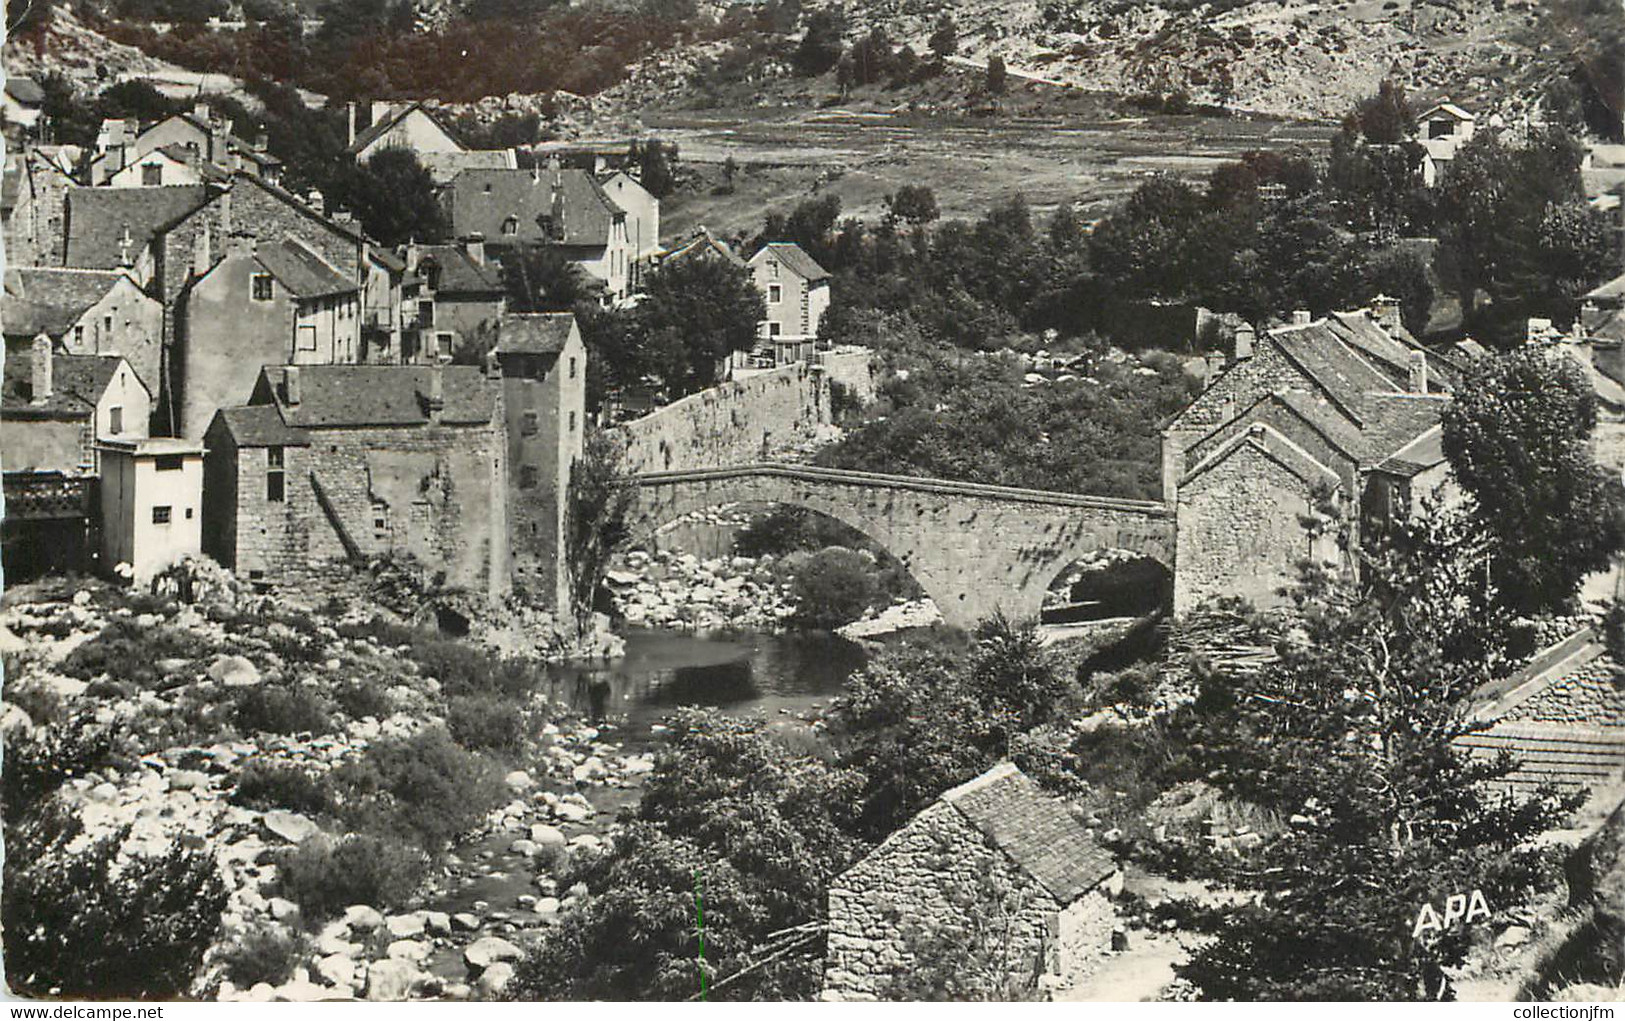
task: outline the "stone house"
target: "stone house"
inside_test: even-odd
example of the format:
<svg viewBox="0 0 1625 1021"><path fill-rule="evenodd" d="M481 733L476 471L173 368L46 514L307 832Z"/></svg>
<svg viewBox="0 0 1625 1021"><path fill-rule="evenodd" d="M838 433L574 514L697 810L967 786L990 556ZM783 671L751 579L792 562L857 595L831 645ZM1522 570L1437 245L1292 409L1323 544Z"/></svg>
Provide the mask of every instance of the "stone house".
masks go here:
<svg viewBox="0 0 1625 1021"><path fill-rule="evenodd" d="M140 586L169 565L201 552L203 449L198 443L172 438L103 439L97 443L102 467L100 485L100 546L103 568L111 571L119 565L128 565L131 581Z"/></svg>
<svg viewBox="0 0 1625 1021"><path fill-rule="evenodd" d="M834 1001L887 999L894 980L906 978L916 967L913 940L936 929L1008 924L1009 980L1019 985L1050 989L1081 984L1108 950L1117 920L1112 898L1121 891L1121 870L1078 820L1009 762L948 791L829 885L828 944L822 999ZM990 887L1004 893L986 896Z"/></svg>
<svg viewBox="0 0 1625 1021"><path fill-rule="evenodd" d="M830 274L795 243L768 243L748 261L754 283L763 295L768 315L758 327L761 345L772 352L775 366L810 359L822 316L830 304Z"/></svg>
<svg viewBox="0 0 1625 1021"><path fill-rule="evenodd" d="M691 238L659 256L659 262L663 265L695 258L713 258L720 259L734 266L742 268L747 265L727 243L715 237L706 228L701 227Z"/></svg>
<svg viewBox="0 0 1625 1021"><path fill-rule="evenodd" d="M129 120L116 128L104 122L104 133L98 140L98 152L87 171L91 186L107 185L122 174L138 164L145 163L150 155L161 150L165 152L164 162L174 158L177 151L187 154L194 165L210 164L226 172L243 172L274 183L280 178L281 161L267 151L263 132L249 142L234 134L231 122L204 102L198 102L191 110L172 115L142 130Z"/></svg>
<svg viewBox="0 0 1625 1021"><path fill-rule="evenodd" d="M1417 117L1418 140L1423 149L1422 166L1423 185L1430 188L1437 185L1459 148L1474 136L1476 127L1476 116L1458 106L1447 101L1434 105Z"/></svg>
<svg viewBox="0 0 1625 1021"><path fill-rule="evenodd" d="M354 277L343 274L297 237L259 243L243 234L228 237L224 255L184 290L179 314L184 327L173 352L171 382L179 398L180 435L200 439L218 409L245 402L263 366L284 364L315 365L357 364L360 360L360 287Z"/></svg>
<svg viewBox="0 0 1625 1021"><path fill-rule="evenodd" d="M507 293L498 267L488 260L484 239L476 236L451 245L407 245L404 254L405 279L402 286L403 336L400 348L402 362L411 364L449 361L456 351L492 330L506 310Z"/></svg>
<svg viewBox="0 0 1625 1021"><path fill-rule="evenodd" d="M1433 371L1434 357L1369 311L1317 319L1295 312L1293 323L1255 337L1250 329L1238 332L1233 358L1200 396L1163 428L1163 490L1178 520L1174 612L1183 612L1216 595L1237 595L1263 606L1275 605L1305 559L1328 560L1339 556L1338 538L1331 529L1314 539L1305 525L1334 505L1342 507L1350 556L1360 548L1362 528L1381 528L1389 514L1414 505L1428 485L1443 481L1442 450L1420 439L1437 427L1449 399L1447 382ZM1400 354L1408 371L1403 382L1397 380ZM1375 327L1387 337L1377 342ZM1372 349L1391 348L1385 356Z"/></svg>
<svg viewBox="0 0 1625 1021"><path fill-rule="evenodd" d="M628 233L628 212L613 200L600 182L585 170L561 167L554 161L546 167L523 170L467 170L457 175L448 190L452 227L458 236L480 235L492 248L509 249L530 245L548 245L559 251L601 287L605 306L625 300L629 294L632 264L636 257Z"/></svg>
<svg viewBox="0 0 1625 1021"><path fill-rule="evenodd" d="M3 390L0 394L0 461L6 472L37 471L93 475L98 471L96 444L102 440L146 437L151 408L151 395L127 360L117 355L72 355L55 352L51 339L41 335L28 350L8 351L4 366Z"/></svg>
<svg viewBox="0 0 1625 1021"><path fill-rule="evenodd" d="M61 146L34 146L7 154L0 192L0 220L2 224L7 265L59 266L63 263L65 230L65 199L68 190L75 185L72 175L78 148Z"/></svg>
<svg viewBox="0 0 1625 1021"><path fill-rule="evenodd" d="M122 355L150 392L157 384L161 358L162 306L143 291L126 272L115 270L88 270L16 266L7 268L4 281L5 303L0 313L9 352L30 346L41 333L51 338L62 352L74 355Z"/></svg>
<svg viewBox="0 0 1625 1021"><path fill-rule="evenodd" d="M389 554L407 554L443 578L445 584L498 600L509 591L508 472L501 380L487 369L464 366L307 366L265 366L246 405L219 410L206 432L204 551L252 582L267 586L300 584L325 561Z"/></svg>

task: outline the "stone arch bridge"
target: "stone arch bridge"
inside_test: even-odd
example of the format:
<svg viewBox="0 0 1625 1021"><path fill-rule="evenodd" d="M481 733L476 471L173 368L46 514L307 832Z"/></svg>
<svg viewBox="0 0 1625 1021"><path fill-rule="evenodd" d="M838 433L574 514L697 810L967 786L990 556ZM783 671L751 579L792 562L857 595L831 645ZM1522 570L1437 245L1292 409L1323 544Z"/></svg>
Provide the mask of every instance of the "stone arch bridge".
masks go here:
<svg viewBox="0 0 1625 1021"><path fill-rule="evenodd" d="M634 476L640 491L628 518L634 539L648 538L658 527L688 513L733 502L777 503L807 508L842 521L873 539L903 563L952 626L969 627L998 610L1015 619L1037 617L1051 583L1077 559L1099 549L1124 549L1158 560L1173 573L1175 549L1174 516L1160 503L767 462L718 468L648 473Z"/></svg>

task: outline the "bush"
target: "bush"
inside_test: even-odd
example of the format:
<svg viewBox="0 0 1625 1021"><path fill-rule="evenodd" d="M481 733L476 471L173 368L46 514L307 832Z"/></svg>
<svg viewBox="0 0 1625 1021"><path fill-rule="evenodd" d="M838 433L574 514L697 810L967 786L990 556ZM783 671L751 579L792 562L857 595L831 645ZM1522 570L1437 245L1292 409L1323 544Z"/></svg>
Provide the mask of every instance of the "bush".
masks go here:
<svg viewBox="0 0 1625 1021"><path fill-rule="evenodd" d="M115 867L128 827L73 854L66 849L83 833L83 824L59 809L28 823L8 829L1 914L3 923L6 981L12 991L35 997L146 999L173 998L185 993L217 933L228 895L209 852L176 845L165 857L133 857Z"/></svg>
<svg viewBox="0 0 1625 1021"><path fill-rule="evenodd" d="M248 764L238 771L231 800L234 804L262 810L285 809L311 815L319 814L331 809L333 801L331 784L325 776L318 776L294 764L252 759Z"/></svg>
<svg viewBox="0 0 1625 1021"><path fill-rule="evenodd" d="M873 560L853 550L837 546L827 548L813 555L798 569L792 582L792 591L797 602L796 617L805 627L834 628L858 619L875 600L879 592Z"/></svg>
<svg viewBox="0 0 1625 1021"><path fill-rule="evenodd" d="M308 949L307 942L280 926L262 925L245 932L220 952L219 959L223 966L225 977L238 988L247 989L262 982L277 986L288 980Z"/></svg>
<svg viewBox="0 0 1625 1021"><path fill-rule="evenodd" d="M106 764L114 754L115 744L110 731L85 711L47 729L37 730L30 736L8 738L3 749L4 762L0 772L0 793L6 821L13 821L70 779L82 777Z"/></svg>
<svg viewBox="0 0 1625 1021"><path fill-rule="evenodd" d="M370 746L364 757L335 770L334 781L342 795L342 813L357 830L398 835L430 853L442 851L455 837L475 826L506 794L493 763L485 757L458 747L444 729L431 729L410 737L380 740Z"/></svg>
<svg viewBox="0 0 1625 1021"><path fill-rule="evenodd" d="M262 685L247 689L238 697L233 714L235 724L246 733L260 732L277 734L324 733L331 728L331 707L314 689L301 685L286 687Z"/></svg>
<svg viewBox="0 0 1625 1021"><path fill-rule="evenodd" d="M498 693L510 695L528 694L537 682L537 670L529 660L514 658L503 658L462 642L435 638L420 634L413 644L411 656L419 665L423 673L438 680L445 696L485 693Z"/></svg>
<svg viewBox="0 0 1625 1021"><path fill-rule="evenodd" d="M103 629L97 636L72 651L63 662L61 672L76 679L91 680L105 674L115 682L128 682L150 689L162 679L156 662L166 659L196 659L210 653L211 647L207 640L193 633L165 626L140 628L131 620L116 620Z"/></svg>
<svg viewBox="0 0 1625 1021"><path fill-rule="evenodd" d="M299 905L306 919L315 922L339 913L352 904L365 904L384 909L400 906L410 898L425 874L428 862L422 852L397 840L354 833L337 841L315 836L283 855L278 864L278 886L281 894Z"/></svg>
<svg viewBox="0 0 1625 1021"><path fill-rule="evenodd" d="M447 725L452 738L464 748L477 751L517 752L523 747L525 732L523 713L513 700L490 695L453 696L448 702Z"/></svg>
<svg viewBox="0 0 1625 1021"><path fill-rule="evenodd" d="M362 680L352 679L340 685L334 692L334 700L340 710L353 720L369 717L382 720L393 712L393 706L386 686L376 679Z"/></svg>

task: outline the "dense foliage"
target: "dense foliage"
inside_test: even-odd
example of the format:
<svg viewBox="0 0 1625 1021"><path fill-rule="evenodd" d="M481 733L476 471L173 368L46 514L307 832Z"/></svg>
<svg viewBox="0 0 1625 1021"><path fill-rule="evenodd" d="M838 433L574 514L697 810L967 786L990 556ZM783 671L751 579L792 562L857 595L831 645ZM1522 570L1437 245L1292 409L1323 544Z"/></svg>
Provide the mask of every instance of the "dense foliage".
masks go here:
<svg viewBox="0 0 1625 1021"><path fill-rule="evenodd" d="M413 151L405 148L386 148L362 163L346 165L336 176L336 183L329 189L328 201L351 211L369 238L392 248L413 241L425 244L442 243L450 234L449 218L437 195L433 178L420 164Z"/></svg>

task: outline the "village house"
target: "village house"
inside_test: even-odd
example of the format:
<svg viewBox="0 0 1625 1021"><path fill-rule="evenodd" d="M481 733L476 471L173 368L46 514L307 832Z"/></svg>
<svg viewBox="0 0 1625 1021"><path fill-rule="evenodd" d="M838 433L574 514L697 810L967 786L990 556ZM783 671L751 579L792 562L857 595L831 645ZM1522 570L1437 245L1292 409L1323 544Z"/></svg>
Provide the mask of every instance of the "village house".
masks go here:
<svg viewBox="0 0 1625 1021"><path fill-rule="evenodd" d="M657 255L658 265L680 263L688 259L703 258L715 258L739 268L744 268L746 264L727 243L713 236L703 225L688 240L673 248Z"/></svg>
<svg viewBox="0 0 1625 1021"><path fill-rule="evenodd" d="M1081 985L1111 948L1112 932L1119 922L1112 898L1121 892L1122 873L1113 859L1063 804L1051 798L1013 764L1004 763L942 795L855 865L831 881L828 896L828 939L822 998L828 1002L894 998L896 981L906 982L917 968L915 948L945 930L1004 927L1009 975L987 976L1001 988L1006 982L1049 990Z"/></svg>
<svg viewBox="0 0 1625 1021"><path fill-rule="evenodd" d="M73 355L123 355L149 392L156 387L161 357L162 305L144 292L127 273L116 270L86 270L11 265L4 276L5 303L0 309L8 353L29 345L42 333L56 342L58 350Z"/></svg>
<svg viewBox="0 0 1625 1021"><path fill-rule="evenodd" d="M218 409L242 403L253 388L263 366L286 364L313 365L357 364L360 359L361 290L355 279L340 272L298 238L261 242L237 233L226 239L226 253L184 290L180 313L185 326L174 353L172 383L180 398L180 436L200 438Z"/></svg>
<svg viewBox="0 0 1625 1021"><path fill-rule="evenodd" d="M830 274L796 243L768 243L748 261L754 283L765 299L767 315L759 327L759 337L763 347L771 351L775 366L808 360L813 352L820 322L830 303Z"/></svg>
<svg viewBox="0 0 1625 1021"><path fill-rule="evenodd" d="M600 180L601 186L614 203L626 212L626 230L631 262L629 287L635 291L642 284L645 272L660 251L660 201L643 187L639 180L624 170L618 170Z"/></svg>
<svg viewBox="0 0 1625 1021"><path fill-rule="evenodd" d="M32 146L21 151L7 153L3 179L0 185L0 212L7 265L61 266L64 250L66 193L75 183L71 174L79 151L76 146Z"/></svg>
<svg viewBox="0 0 1625 1021"><path fill-rule="evenodd" d="M1350 516L1349 557L1360 549L1362 532L1383 529L1397 515L1408 513L1447 473L1435 433L1448 400L1448 384L1436 368L1444 362L1420 347L1378 309L1317 319L1295 312L1292 323L1255 337L1250 329L1238 332L1231 361L1190 406L1172 418L1163 430L1163 496L1178 518L1174 610L1181 613L1214 596L1234 594L1262 606L1276 605L1302 559L1334 560L1339 554L1336 534L1310 535L1303 522L1325 513L1327 500L1340 503ZM1403 382L1396 377L1400 351L1408 370Z"/></svg>
<svg viewBox="0 0 1625 1021"><path fill-rule="evenodd" d="M1423 150L1421 171L1424 186L1431 188L1438 184L1460 146L1471 140L1476 130L1476 116L1456 105L1446 101L1435 105L1422 113L1417 119L1418 141Z"/></svg>
<svg viewBox="0 0 1625 1021"><path fill-rule="evenodd" d="M108 187L119 188L222 183L229 179L231 172L202 158L197 152L176 142L153 150L114 173L104 184Z"/></svg>
<svg viewBox="0 0 1625 1021"><path fill-rule="evenodd" d="M73 187L66 191L64 207L64 247L60 265L72 268L128 271L143 289L151 288L158 271L160 253L158 244L164 233L209 202L214 190L201 184L169 187L120 189ZM162 291L155 295L168 306Z"/></svg>
<svg viewBox="0 0 1625 1021"><path fill-rule="evenodd" d="M347 105L349 143L346 151L356 162L363 162L380 152L393 148L408 149L421 156L432 153L462 153L468 151L422 102L394 103L387 101L375 101L370 105L371 123L359 132L356 126L356 104Z"/></svg>
<svg viewBox="0 0 1625 1021"><path fill-rule="evenodd" d="M612 199L601 184L583 169L562 168L555 162L545 168L505 171L466 170L457 176L449 189L452 226L458 236L480 235L492 248L507 249L530 245L548 245L559 251L602 288L602 302L607 306L626 300L630 292L629 280L635 256L627 232L628 214Z"/></svg>
<svg viewBox="0 0 1625 1021"><path fill-rule="evenodd" d="M467 366L309 366L263 367L246 405L220 409L206 431L204 551L248 580L270 586L297 584L330 561L390 554L411 556L450 585L496 600L509 591L507 508L508 475L500 383L486 368Z"/></svg>
<svg viewBox="0 0 1625 1021"><path fill-rule="evenodd" d="M108 438L97 441L100 463L100 550L104 570L118 571L123 564L132 583L142 585L171 564L201 553L201 529L203 513L203 448L198 443L172 438Z"/></svg>
<svg viewBox="0 0 1625 1021"><path fill-rule="evenodd" d="M484 238L472 237L451 245L407 245L404 254L406 276L403 285L404 318L401 362L406 363L425 363L451 360L457 352L493 330L506 308L507 293L497 266L488 261Z"/></svg>
<svg viewBox="0 0 1625 1021"><path fill-rule="evenodd" d="M105 121L98 136L98 149L86 172L92 187L113 183L121 174L126 186L152 186L148 181L138 179L146 172L131 169L152 164L172 167L178 153L185 153L194 168L209 164L224 173L243 172L276 183L281 175L282 161L268 152L264 132L248 142L234 134L231 122L201 101L193 109L167 117L143 130L131 121ZM194 183L183 179L156 183ZM148 158L155 152L163 153L156 161Z"/></svg>

